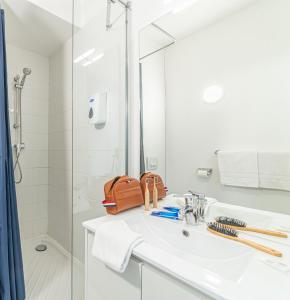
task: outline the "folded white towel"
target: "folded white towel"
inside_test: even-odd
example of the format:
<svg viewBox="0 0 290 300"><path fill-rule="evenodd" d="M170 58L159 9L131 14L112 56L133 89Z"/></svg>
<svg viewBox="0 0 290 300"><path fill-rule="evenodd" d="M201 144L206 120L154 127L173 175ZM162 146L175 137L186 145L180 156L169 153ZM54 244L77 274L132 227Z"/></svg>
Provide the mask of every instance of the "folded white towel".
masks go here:
<svg viewBox="0 0 290 300"><path fill-rule="evenodd" d="M260 182L260 187L263 188L285 190L290 191L290 152L259 152L258 155L259 174Z"/></svg>
<svg viewBox="0 0 290 300"><path fill-rule="evenodd" d="M221 184L226 185L234 186L249 187L258 188L259 184L258 167L257 156L257 152L253 151L239 151L241 152L233 151L219 151L217 155L218 155L218 164Z"/></svg>
<svg viewBox="0 0 290 300"><path fill-rule="evenodd" d="M142 236L132 231L126 223L122 220L115 220L113 221L106 222L97 227L95 234L92 250L92 255L114 270L120 273L124 272L129 262L130 257L134 248L143 241Z"/></svg>

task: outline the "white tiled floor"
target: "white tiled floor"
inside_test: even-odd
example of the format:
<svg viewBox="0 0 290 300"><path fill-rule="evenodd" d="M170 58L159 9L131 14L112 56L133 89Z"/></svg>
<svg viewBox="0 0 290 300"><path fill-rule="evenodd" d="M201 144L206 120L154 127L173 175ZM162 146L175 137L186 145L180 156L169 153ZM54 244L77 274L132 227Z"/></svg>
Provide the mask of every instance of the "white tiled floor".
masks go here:
<svg viewBox="0 0 290 300"><path fill-rule="evenodd" d="M71 300L71 260L69 255L64 251L50 238L45 236L22 241L22 246L25 276L26 292L27 300ZM41 243L47 244L48 249L43 252L37 252L34 247ZM74 295L74 299L81 300L83 290L80 286L78 289L74 288L74 293L76 292L80 295ZM79 265L74 268L74 276L81 276L82 269Z"/></svg>

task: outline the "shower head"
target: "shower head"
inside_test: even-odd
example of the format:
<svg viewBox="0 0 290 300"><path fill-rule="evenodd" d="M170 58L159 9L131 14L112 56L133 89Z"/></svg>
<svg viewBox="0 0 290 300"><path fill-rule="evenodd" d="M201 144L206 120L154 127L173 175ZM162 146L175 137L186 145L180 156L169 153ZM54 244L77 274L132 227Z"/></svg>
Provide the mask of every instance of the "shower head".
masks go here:
<svg viewBox="0 0 290 300"><path fill-rule="evenodd" d="M23 68L23 74L26 75L30 75L31 73L31 69L29 68Z"/></svg>
<svg viewBox="0 0 290 300"><path fill-rule="evenodd" d="M25 82L26 76L31 74L31 69L29 68L24 68L23 70L23 74L24 74L21 80L20 84L23 88Z"/></svg>

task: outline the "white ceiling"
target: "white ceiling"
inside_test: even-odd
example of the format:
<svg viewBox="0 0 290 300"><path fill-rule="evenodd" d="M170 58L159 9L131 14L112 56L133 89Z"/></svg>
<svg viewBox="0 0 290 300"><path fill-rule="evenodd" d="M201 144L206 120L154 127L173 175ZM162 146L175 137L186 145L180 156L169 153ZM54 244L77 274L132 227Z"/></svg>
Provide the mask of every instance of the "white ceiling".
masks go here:
<svg viewBox="0 0 290 300"><path fill-rule="evenodd" d="M7 43L35 52L48 57L52 55L60 46L72 36L72 24L66 20L31 2L26 0L6 0L4 8L6 20L6 37Z"/></svg>
<svg viewBox="0 0 290 300"><path fill-rule="evenodd" d="M16 46L22 48L35 52L48 57L52 55L60 46L72 36L72 19L74 22L74 30L78 30L91 22L93 26L97 26L93 22L102 18L103 25L105 28L106 7L106 0L4 0L5 4L6 24L6 38L7 42ZM124 11L121 5L116 4L112 5L111 20L115 20ZM74 7L74 15L72 18L72 11ZM124 19L121 17L119 23ZM118 26L118 23L113 26Z"/></svg>
<svg viewBox="0 0 290 300"><path fill-rule="evenodd" d="M169 12L158 20L154 22L164 29L172 35L177 39L183 38L211 24L248 6L254 2L261 1L263 0L190 0L184 3L188 5L181 4L180 11L173 12L174 10Z"/></svg>
<svg viewBox="0 0 290 300"><path fill-rule="evenodd" d="M72 23L72 18L73 2L78 2L75 0L26 0L29 2L37 6L64 20L69 23ZM84 1L82 0L77 0L80 1ZM5 1L9 1L11 0L7 0Z"/></svg>

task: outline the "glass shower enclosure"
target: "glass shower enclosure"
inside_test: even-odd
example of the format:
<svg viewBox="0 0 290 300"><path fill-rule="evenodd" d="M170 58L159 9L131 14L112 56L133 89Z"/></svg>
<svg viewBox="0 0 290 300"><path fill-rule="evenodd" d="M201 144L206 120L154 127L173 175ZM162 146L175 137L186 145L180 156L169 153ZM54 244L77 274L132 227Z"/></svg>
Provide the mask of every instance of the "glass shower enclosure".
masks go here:
<svg viewBox="0 0 290 300"><path fill-rule="evenodd" d="M74 0L73 66L73 194L72 217L72 291L73 299L84 299L85 281L84 263L85 237L82 225L84 221L105 215L105 210L101 203L103 199L103 186L107 181L116 176L128 173L128 22L130 11L129 4L121 1L104 1Z"/></svg>
<svg viewBox="0 0 290 300"><path fill-rule="evenodd" d="M14 164L14 171L24 267L26 299L54 300L85 299L85 274L84 265L85 241L82 223L87 220L103 216L106 212L102 205L104 183L118 175L128 174L128 29L130 13L129 3L118 0L62 0L59 6L56 2L39 0L27 1L10 0L3 3L5 14L10 126Z"/></svg>

